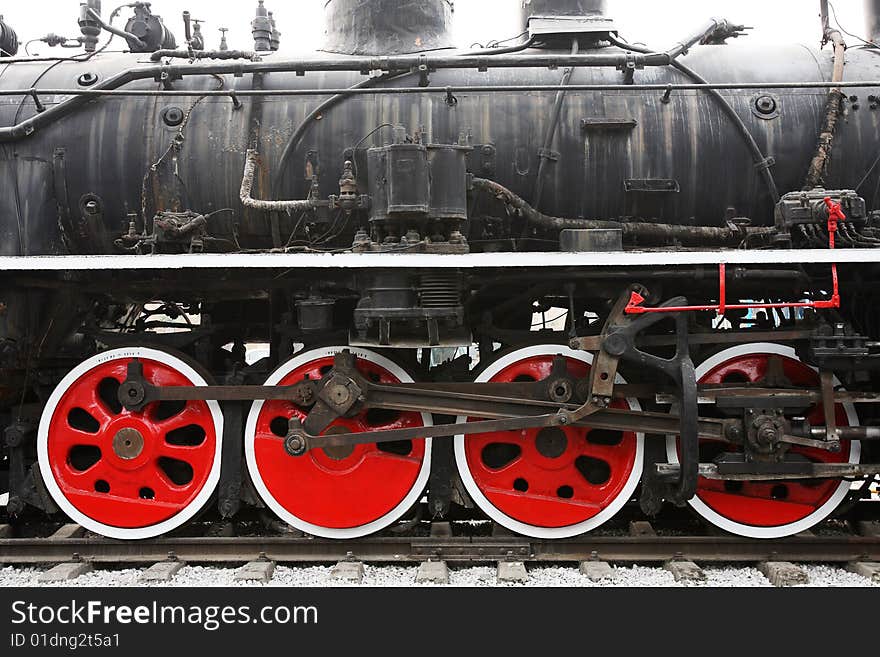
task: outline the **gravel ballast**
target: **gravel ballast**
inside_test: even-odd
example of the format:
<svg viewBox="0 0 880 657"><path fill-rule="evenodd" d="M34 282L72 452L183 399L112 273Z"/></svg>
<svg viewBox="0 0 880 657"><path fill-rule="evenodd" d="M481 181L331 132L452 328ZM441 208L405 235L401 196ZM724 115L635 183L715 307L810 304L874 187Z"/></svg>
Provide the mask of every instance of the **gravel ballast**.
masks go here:
<svg viewBox="0 0 880 657"><path fill-rule="evenodd" d="M138 581L145 568L110 570L99 568L61 585L79 587L122 587L149 586L192 587L199 586L227 587L242 586L301 587L344 587L355 586L382 587L415 586L417 566L381 566L365 565L363 583L355 584L331 578L331 566L283 566L279 565L268 584L235 581L236 568L186 566L169 582L145 584ZM497 582L495 565L470 567L450 567L450 587L518 587L676 587L689 586L712 587L771 587L769 581L755 567L725 566L704 566L706 580L698 582L676 582L672 574L661 567L631 566L614 566L612 579L594 582L580 572L575 565L530 567L528 583ZM811 587L866 587L877 586L870 581L837 565L805 565ZM0 567L0 587L44 586L36 580L47 568ZM431 583L418 586L437 586Z"/></svg>

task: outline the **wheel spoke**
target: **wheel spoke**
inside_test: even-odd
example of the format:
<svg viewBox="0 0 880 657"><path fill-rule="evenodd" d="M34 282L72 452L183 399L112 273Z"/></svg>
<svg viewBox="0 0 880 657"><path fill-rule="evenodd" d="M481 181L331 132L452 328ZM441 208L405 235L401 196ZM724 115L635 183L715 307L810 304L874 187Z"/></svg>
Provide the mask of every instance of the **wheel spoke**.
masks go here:
<svg viewBox="0 0 880 657"><path fill-rule="evenodd" d="M50 490L56 502L71 518L95 532L116 538L145 538L158 535L183 524L207 501L216 482L221 424L211 415L208 402L191 402L183 412L165 422L157 421L152 412L114 412L112 402L102 400L113 391L105 381L112 379L120 381L133 357L141 360L145 379L154 384L177 386L209 384L176 356L155 349L124 348L93 357L69 374L59 385L51 403L44 411L38 436L42 446L39 451L41 471L55 484ZM201 435L179 437L183 444L171 444L166 441L167 433L191 425L198 425ZM177 485L161 471L159 463L163 457L176 468L175 480L187 482Z"/></svg>
<svg viewBox="0 0 880 657"><path fill-rule="evenodd" d="M171 432L193 425L203 428L210 425L212 420L209 410L205 407L198 407L205 402L189 402L183 411L168 418L157 422L157 424L166 435Z"/></svg>
<svg viewBox="0 0 880 657"><path fill-rule="evenodd" d="M456 437L456 461L462 480L477 505L496 521L514 531L539 538L558 538L574 536L599 526L626 503L638 482L641 470L641 437L626 433L618 444L594 444L587 441L588 430L577 428L544 428ZM576 382L589 376L589 355L553 345L525 348L501 357L476 378L478 382L542 381L561 374L556 364L561 353L569 377ZM621 400L619 407L631 408L628 402Z"/></svg>
<svg viewBox="0 0 880 657"><path fill-rule="evenodd" d="M253 404L245 437L249 472L266 504L289 524L315 535L331 538L353 538L371 533L394 522L419 498L426 480L429 468L430 439L312 449L306 457L292 458L286 454L279 434L286 432L286 423L279 423L277 418L304 417L304 413L290 403L269 402ZM335 347L300 353L284 364L269 379L265 385L294 385L308 376L317 380L333 367L335 355L345 348ZM368 409L353 418L340 418L324 431L326 435L423 426L421 413L372 412ZM380 355L359 348L355 366L363 376L380 383L413 382L404 370Z"/></svg>
<svg viewBox="0 0 880 657"><path fill-rule="evenodd" d="M762 481L718 481L701 478L698 483L697 497L691 503L692 507L710 522L727 531L754 538L781 538L804 530L824 520L848 492L849 483L839 480L766 482ZM769 376L773 378L773 386L781 376L793 387L815 388L819 386L819 377L816 371L801 362L792 348L773 344L756 344L729 348L710 358L696 369L699 383L737 385L748 383L759 385ZM843 449L837 454L811 448L796 446L787 451L787 456L800 455L819 463L837 463L858 462L852 455L850 442L843 440ZM850 417L855 417L855 410L839 404L835 407L838 426L848 426ZM811 424L824 425L824 415L820 405L816 405L806 414ZM671 458L677 458L678 442L672 438L666 447ZM725 452L742 452L742 446L722 445ZM709 454L710 441L701 441L701 450Z"/></svg>

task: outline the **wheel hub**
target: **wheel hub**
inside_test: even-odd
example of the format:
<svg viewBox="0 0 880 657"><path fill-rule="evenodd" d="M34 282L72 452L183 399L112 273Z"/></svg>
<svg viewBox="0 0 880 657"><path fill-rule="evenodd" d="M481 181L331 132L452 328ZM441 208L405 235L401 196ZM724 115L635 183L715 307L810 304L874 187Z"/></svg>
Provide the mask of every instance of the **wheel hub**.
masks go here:
<svg viewBox="0 0 880 657"><path fill-rule="evenodd" d="M139 457L143 451L144 447L144 435L136 429L132 428L123 428L118 431L113 439L113 449L115 454L120 458L124 460L133 460Z"/></svg>
<svg viewBox="0 0 880 657"><path fill-rule="evenodd" d="M354 453L355 445L340 445L323 448L323 452L331 459L335 461L343 461L348 458ZM344 426L332 426L321 435L342 435L348 432Z"/></svg>
<svg viewBox="0 0 880 657"><path fill-rule="evenodd" d="M549 459L558 459L565 453L568 447L568 440L564 430L557 427L546 427L539 430L535 439L536 447L539 454Z"/></svg>

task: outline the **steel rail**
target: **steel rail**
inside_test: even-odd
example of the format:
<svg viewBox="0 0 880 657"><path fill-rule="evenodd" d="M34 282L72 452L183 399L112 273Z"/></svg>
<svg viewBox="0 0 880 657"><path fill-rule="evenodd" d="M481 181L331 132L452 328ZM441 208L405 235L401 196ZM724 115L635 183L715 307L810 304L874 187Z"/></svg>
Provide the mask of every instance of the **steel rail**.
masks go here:
<svg viewBox="0 0 880 657"><path fill-rule="evenodd" d="M678 558L710 563L775 561L822 562L880 561L880 536L814 536L804 535L778 540L767 541L728 536L587 536L564 540L548 541L512 536L446 538L374 537L349 541L337 541L315 538L269 537L222 537L168 538L144 541L126 542L100 538L0 538L0 563L15 565L36 565L81 560L91 563L145 565L175 558L189 563L238 564L262 558L281 563L333 562L350 558L373 563L419 562L431 559L442 559L452 562L485 562L510 558L537 563L578 562L597 558L619 562L662 562Z"/></svg>
<svg viewBox="0 0 880 657"><path fill-rule="evenodd" d="M775 90L822 90L834 88L863 88L880 87L880 81L875 80L838 82L742 82L701 84L697 83L604 84L574 84L566 86L555 84L477 85L462 85L427 87L386 87L287 89L180 90L176 89L112 89L34 88L0 89L0 96L64 96L95 97L129 96L134 97L237 97L349 95L377 95L480 92L491 93L540 91L554 92L564 91L648 91Z"/></svg>

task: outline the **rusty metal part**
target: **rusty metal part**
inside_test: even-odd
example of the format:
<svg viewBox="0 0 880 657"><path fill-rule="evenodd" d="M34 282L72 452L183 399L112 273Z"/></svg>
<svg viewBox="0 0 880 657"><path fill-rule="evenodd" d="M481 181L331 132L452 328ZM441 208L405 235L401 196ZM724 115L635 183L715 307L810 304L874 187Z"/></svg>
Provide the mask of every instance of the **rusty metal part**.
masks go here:
<svg viewBox="0 0 880 657"><path fill-rule="evenodd" d="M822 185L833 149L835 133L842 114L843 104L845 96L839 87L834 87L829 90L828 97L823 115L823 123L819 136L815 154L811 162L803 185L803 189L812 189ZM831 27L828 12L827 0L822 3L823 43L831 42L834 48L832 82L839 83L843 81L847 46L840 31Z"/></svg>
<svg viewBox="0 0 880 657"><path fill-rule="evenodd" d="M748 397L748 405L755 406L759 398L765 407L802 408L822 402L822 392L818 389L778 388L759 386L724 386L701 384L698 388L698 404L715 404L722 400L722 404L731 408L742 399ZM630 385L616 387L615 395L644 397L646 392L659 404L673 404L678 402L675 396L668 392L656 392L656 386L652 386L653 391L645 390L644 386ZM834 403L848 403L871 404L880 403L880 393L868 391L834 391L833 395ZM843 427L840 431L847 431Z"/></svg>
<svg viewBox="0 0 880 657"><path fill-rule="evenodd" d="M774 228L730 227L723 228L651 223L601 221L596 220L555 217L541 213L514 192L497 182L476 177L473 181L473 188L491 195L519 212L528 223L544 228L556 230L571 229L609 229L622 230L625 238L636 238L653 243L663 243L673 241L686 245L701 245L712 244L727 245L738 244L748 235L770 235L776 232Z"/></svg>
<svg viewBox="0 0 880 657"><path fill-rule="evenodd" d="M387 430L363 433L324 435L314 435L292 422L288 437L296 436L305 441L306 446L299 456L309 450L343 445L388 442L422 439L429 437L446 437L462 434L468 435L501 431L513 431L530 428L570 425L563 414L546 414L512 418L427 427ZM677 434L680 430L680 419L673 415L610 409L596 411L586 420L573 426L588 426L594 429L603 429L627 432L640 432L662 435ZM729 419L700 418L695 424L696 437L719 441L726 441L740 421ZM456 414L452 408L443 406L431 410L445 414Z"/></svg>
<svg viewBox="0 0 880 657"><path fill-rule="evenodd" d="M252 51L234 50L202 51L196 50L191 51L187 50L159 50L151 54L150 61L157 62L167 58L173 58L186 59L192 61L196 61L204 59L210 59L223 60L238 59L254 61L258 54Z"/></svg>
<svg viewBox="0 0 880 657"><path fill-rule="evenodd" d="M880 474L880 464L839 464L811 463L803 464L802 471L797 473L787 472L768 472L724 473L720 471L719 465L703 463L699 467L699 475L708 479L732 481L771 481L817 479L826 478L839 479L871 477ZM674 479L679 475L680 466L676 464L656 464L656 473L662 477Z"/></svg>
<svg viewBox="0 0 880 657"><path fill-rule="evenodd" d="M839 441L839 434L837 430L836 417L836 412L834 396L834 377L833 373L827 370L823 370L820 374L821 387L822 393L822 404L826 425L826 436L828 441Z"/></svg>
<svg viewBox="0 0 880 657"><path fill-rule="evenodd" d="M252 196L255 174L257 166L258 154L256 150L250 148L247 152L239 198L245 207L258 210L279 212L277 211L290 212L301 211L314 209L322 204L316 199L292 200L256 200Z"/></svg>

